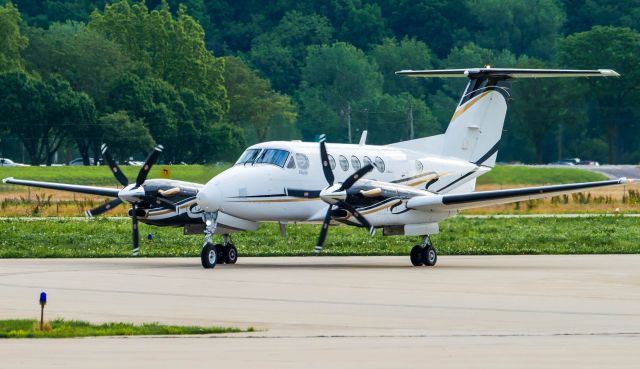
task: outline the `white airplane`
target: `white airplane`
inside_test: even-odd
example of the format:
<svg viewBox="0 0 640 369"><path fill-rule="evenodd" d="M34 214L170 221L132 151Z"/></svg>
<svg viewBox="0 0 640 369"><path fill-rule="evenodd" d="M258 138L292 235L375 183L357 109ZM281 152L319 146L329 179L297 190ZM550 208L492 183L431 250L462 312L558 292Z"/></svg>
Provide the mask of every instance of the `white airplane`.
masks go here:
<svg viewBox="0 0 640 369"><path fill-rule="evenodd" d="M286 222L323 223L315 251L321 251L330 224L341 223L367 228L371 234L380 227L385 235L422 236L422 242L411 249L410 258L412 265L435 265L438 256L428 237L439 232L439 222L465 209L522 201L577 192L593 188L618 185L632 181L624 179L492 191L474 192L476 178L494 168L502 132L512 80L518 78L620 76L614 70L567 70L479 68L447 70L401 71L397 75L416 77L464 77L470 80L444 134L385 145L366 145L366 131L358 144L333 144L292 141L263 142L247 148L235 165L211 179L206 185L163 179L146 180L146 176L162 150L158 145L147 159L134 184L128 182L103 145L103 155L117 179L125 187L121 190L106 188L21 180L10 178L2 180L7 183L113 197L112 201L88 212L88 216L98 215L124 202L131 204L129 214L133 222L134 256L139 250L137 220L154 225L184 227L185 234L206 234L201 256L203 268L213 268L218 263L236 263L238 255L229 235L235 232L256 230L261 222L280 222L283 233ZM223 235L223 244L213 244L213 234Z"/></svg>

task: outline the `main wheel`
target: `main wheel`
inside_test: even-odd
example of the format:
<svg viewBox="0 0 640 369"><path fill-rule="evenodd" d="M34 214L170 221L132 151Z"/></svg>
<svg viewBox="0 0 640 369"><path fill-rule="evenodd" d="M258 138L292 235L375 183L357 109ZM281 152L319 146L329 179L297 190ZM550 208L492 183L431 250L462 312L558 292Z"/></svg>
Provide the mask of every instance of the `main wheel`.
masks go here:
<svg viewBox="0 0 640 369"><path fill-rule="evenodd" d="M431 246L430 245L422 249L423 261L426 266L433 266L436 264L437 260L437 253L435 249Z"/></svg>
<svg viewBox="0 0 640 369"><path fill-rule="evenodd" d="M206 243L203 247L201 253L201 258L202 266L207 269L215 267L218 259L218 255L216 249L214 245L210 243Z"/></svg>
<svg viewBox="0 0 640 369"><path fill-rule="evenodd" d="M225 258L225 247L221 244L215 244L214 247L217 253L217 262L222 264L223 263L226 261Z"/></svg>
<svg viewBox="0 0 640 369"><path fill-rule="evenodd" d="M415 266L420 266L424 264L424 259L422 253L423 249L420 245L416 245L411 249L410 256L411 263Z"/></svg>
<svg viewBox="0 0 640 369"><path fill-rule="evenodd" d="M227 244L229 245L224 246L224 252L223 250L224 255L224 259L225 263L230 264L235 264L237 261L238 255L236 247L232 244Z"/></svg>

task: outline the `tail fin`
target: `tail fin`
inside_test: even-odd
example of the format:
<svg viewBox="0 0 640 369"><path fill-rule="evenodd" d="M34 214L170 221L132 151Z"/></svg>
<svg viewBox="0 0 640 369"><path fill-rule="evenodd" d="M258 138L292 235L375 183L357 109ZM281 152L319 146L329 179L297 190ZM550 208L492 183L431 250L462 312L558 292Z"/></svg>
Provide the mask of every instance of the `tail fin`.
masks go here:
<svg viewBox="0 0 640 369"><path fill-rule="evenodd" d="M572 77L619 76L614 70L566 70L481 68L477 69L436 70L414 71L408 70L396 72L397 75L417 77L469 77L469 82L461 98L443 138L442 155L458 158L479 165L493 167L495 164L507 109L507 101L509 97L512 78Z"/></svg>

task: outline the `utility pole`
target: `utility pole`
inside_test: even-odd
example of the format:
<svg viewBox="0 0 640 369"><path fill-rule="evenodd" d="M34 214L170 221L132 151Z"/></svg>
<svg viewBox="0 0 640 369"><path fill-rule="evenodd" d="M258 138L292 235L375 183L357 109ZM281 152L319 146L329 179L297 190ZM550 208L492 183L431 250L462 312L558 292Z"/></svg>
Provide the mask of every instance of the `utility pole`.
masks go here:
<svg viewBox="0 0 640 369"><path fill-rule="evenodd" d="M351 120L351 107L350 103L351 102L347 103L346 114L346 119L348 127L348 141L351 145L352 141L352 137Z"/></svg>
<svg viewBox="0 0 640 369"><path fill-rule="evenodd" d="M558 154L558 160L562 160L563 155L562 151L563 147L562 141L563 131L563 125L561 121L558 126L557 146Z"/></svg>
<svg viewBox="0 0 640 369"><path fill-rule="evenodd" d="M414 139L414 124L413 109L411 103L408 110L408 117L407 115L410 131L410 136L409 138L410 140Z"/></svg>

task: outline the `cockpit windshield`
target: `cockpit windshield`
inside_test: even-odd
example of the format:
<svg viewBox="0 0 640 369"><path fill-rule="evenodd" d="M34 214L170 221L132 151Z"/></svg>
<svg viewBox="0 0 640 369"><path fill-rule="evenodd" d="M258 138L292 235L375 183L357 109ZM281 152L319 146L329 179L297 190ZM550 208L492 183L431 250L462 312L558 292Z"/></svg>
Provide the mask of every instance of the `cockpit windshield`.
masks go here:
<svg viewBox="0 0 640 369"><path fill-rule="evenodd" d="M278 149L265 149L260 154L254 163L260 163L273 164L282 167L284 167L286 161L289 155L289 151Z"/></svg>
<svg viewBox="0 0 640 369"><path fill-rule="evenodd" d="M261 149L247 149L241 156L236 163L236 165L241 164L253 163L258 155L260 153Z"/></svg>

